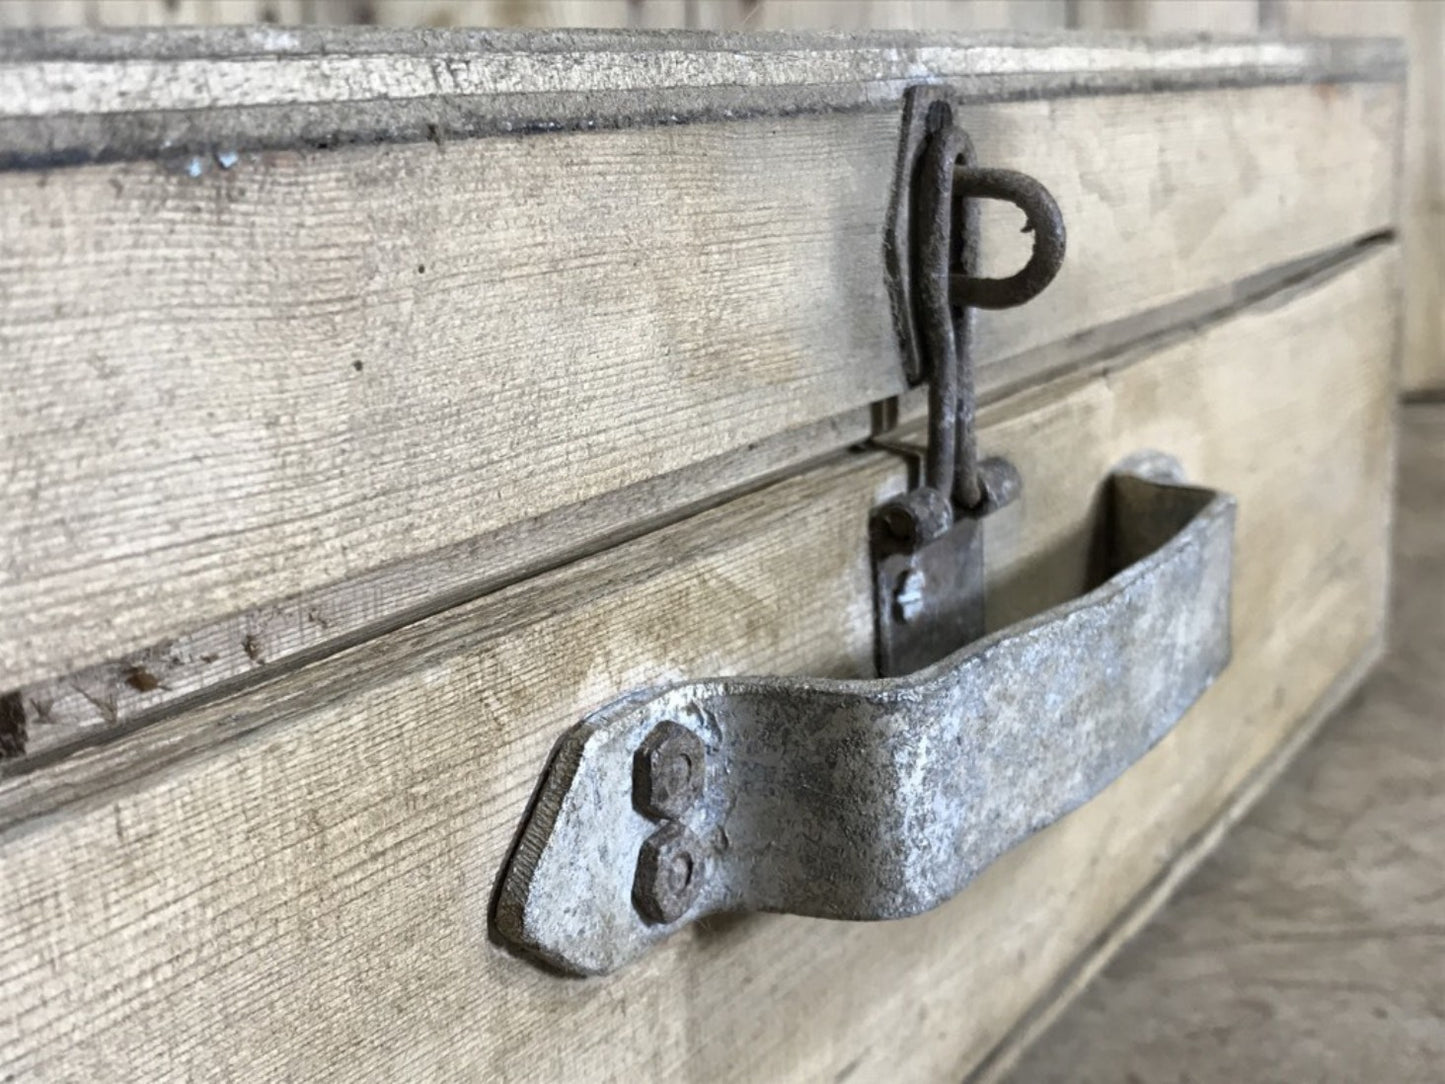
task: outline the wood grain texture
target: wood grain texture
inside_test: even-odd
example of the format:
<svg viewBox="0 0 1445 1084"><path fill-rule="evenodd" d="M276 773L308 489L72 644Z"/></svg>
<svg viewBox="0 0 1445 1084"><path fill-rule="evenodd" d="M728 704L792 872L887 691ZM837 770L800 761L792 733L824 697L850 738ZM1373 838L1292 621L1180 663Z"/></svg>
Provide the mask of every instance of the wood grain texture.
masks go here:
<svg viewBox="0 0 1445 1084"><path fill-rule="evenodd" d="M1 787L0 1065L22 1078L48 1080L154 1077L528 1079L959 1079L1308 712L1340 673L1373 648L1384 610L1397 253L1382 245L1339 273L1181 339L1116 359L1105 371L1011 397L984 413L983 447L1014 459L1026 479L1023 499L988 524L993 621L1004 622L1077 593L1086 579L1097 485L1112 463L1144 446L1179 454L1192 475L1239 497L1234 662L1171 736L1099 799L1007 857L949 906L914 921L857 926L769 916L714 923L679 936L636 967L602 981L564 982L505 955L487 941L485 914L492 883L554 737L576 716L631 686L710 671L855 672L868 664L870 615L862 525L871 503L900 484L901 468L877 453L842 461L587 561L526 583Z"/></svg>
<svg viewBox="0 0 1445 1084"><path fill-rule="evenodd" d="M335 584L257 608L123 657L21 688L11 697L11 732L21 740L0 744L0 776L30 771L78 746L145 724L199 697L217 695L419 619L655 529L798 470L845 445L862 443L875 433L874 445L921 446L924 437L893 432L923 420L926 412L925 389L918 389L878 410L861 409L648 481ZM1063 374L1108 366L1114 355L1174 330L1218 320L1281 289L1354 258L1357 246L1277 266L1243 279L1010 358L1005 383L986 388L980 399L984 405Z"/></svg>
<svg viewBox="0 0 1445 1084"><path fill-rule="evenodd" d="M1438 706L1445 698L1445 529L1445 406L1420 404L1403 409L1390 650L1381 669L1177 897L1025 1057L1009 1080L1013 1084L1075 1084L1168 1079L1183 1065L1198 1084L1248 1080L1308 1080L1336 1084L1372 1080L1431 1084L1445 1063L1445 930L1440 921L1440 901L1445 898L1445 838L1439 831L1445 800L1445 741Z"/></svg>
<svg viewBox="0 0 1445 1084"><path fill-rule="evenodd" d="M0 776L34 769L38 761L59 756L80 744L98 741L121 729L140 726L199 696L211 696L383 633L501 587L634 538L834 455L839 448L868 441L872 431L871 411L864 408L817 425L791 430L773 439L485 534L407 562L395 563L307 593L258 607L147 649L47 681L26 685L17 693L24 741L0 761Z"/></svg>
<svg viewBox="0 0 1445 1084"><path fill-rule="evenodd" d="M1401 384L1408 393L1445 389L1445 136L1445 5L1435 0L1159 0L1077 0L1071 6L1072 26L1088 29L1139 30L1198 30L1249 33L1257 28L1271 35L1391 35L1403 39L1408 52L1410 73L1402 163L1401 235L1404 258L1404 337L1401 362Z"/></svg>
<svg viewBox="0 0 1445 1084"><path fill-rule="evenodd" d="M9 424L0 435L3 565L0 571L0 688L10 689L149 646L215 620L405 560L844 414L903 390L880 246L896 150L897 117L884 111L618 131L249 155L196 176L149 161L0 175L0 380ZM963 114L984 159L1031 171L1054 189L1070 225L1072 255L1055 285L1025 311L987 315L979 335L984 384L1008 381L1008 357L1389 226L1397 85L1358 83L974 105ZM1000 211L985 221L986 271L1023 258L1014 219Z"/></svg>
<svg viewBox="0 0 1445 1084"><path fill-rule="evenodd" d="M1401 235L1404 260L1405 333L1401 364L1401 384L1408 393L1445 390L1445 3L1404 0L1273 0L1269 8L1271 29L1311 35L1391 34L1404 39L1408 52L1409 70L1402 169Z"/></svg>

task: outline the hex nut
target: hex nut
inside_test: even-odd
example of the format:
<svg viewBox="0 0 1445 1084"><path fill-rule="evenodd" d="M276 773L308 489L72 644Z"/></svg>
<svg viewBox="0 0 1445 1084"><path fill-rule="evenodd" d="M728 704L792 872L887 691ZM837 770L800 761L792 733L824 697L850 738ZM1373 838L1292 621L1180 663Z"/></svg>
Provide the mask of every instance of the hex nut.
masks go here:
<svg viewBox="0 0 1445 1084"><path fill-rule="evenodd" d="M705 749L701 740L693 731L671 720L666 720L656 725L640 745L634 759L633 786L634 804L640 812L657 819L674 818L687 811L702 793L705 782Z"/></svg>
<svg viewBox="0 0 1445 1084"><path fill-rule="evenodd" d="M639 855L633 890L634 905L640 914L650 923L661 924L674 922L684 915L697 899L704 879L705 869L702 847L696 836L684 826L674 822L661 827L643 843Z"/></svg>

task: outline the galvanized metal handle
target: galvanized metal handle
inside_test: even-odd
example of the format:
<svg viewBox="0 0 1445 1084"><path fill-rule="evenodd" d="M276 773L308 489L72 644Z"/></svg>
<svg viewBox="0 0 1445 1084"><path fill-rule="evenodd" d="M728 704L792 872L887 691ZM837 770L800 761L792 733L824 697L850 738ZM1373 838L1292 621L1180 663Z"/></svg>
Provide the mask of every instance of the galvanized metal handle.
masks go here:
<svg viewBox="0 0 1445 1084"><path fill-rule="evenodd" d="M949 899L1001 853L1096 794L1162 738L1228 662L1234 501L1219 493L1163 481L1150 469L1110 477L1112 578L1081 598L972 643L917 673L891 680L841 681L778 678L718 678L634 693L580 723L561 740L501 882L494 918L497 931L516 945L569 973L611 972L696 918L723 911L772 911L853 920L896 918L925 911Z"/></svg>

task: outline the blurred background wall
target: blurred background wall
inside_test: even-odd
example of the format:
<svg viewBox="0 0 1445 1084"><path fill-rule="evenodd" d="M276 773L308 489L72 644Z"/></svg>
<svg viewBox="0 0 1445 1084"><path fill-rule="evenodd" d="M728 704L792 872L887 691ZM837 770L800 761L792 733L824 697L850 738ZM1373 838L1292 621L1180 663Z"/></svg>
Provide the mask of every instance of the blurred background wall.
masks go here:
<svg viewBox="0 0 1445 1084"><path fill-rule="evenodd" d="M1330 33L1404 33L1416 8L1434 6L1434 0L0 0L0 24L14 26L112 26L209 25L258 23L459 27L565 27L737 29L919 29L952 30L1090 28L1101 29L1198 30L1238 33L1283 29Z"/></svg>
<svg viewBox="0 0 1445 1084"><path fill-rule="evenodd" d="M1410 90L1403 167L1405 179L1401 217L1405 267L1406 315L1402 356L1402 379L1406 392L1445 393L1445 103L1445 0L0 0L0 28L59 26L115 27L249 24L254 23L447 27L584 27L723 30L830 29L848 31L903 29L946 31L1071 29L1394 36L1407 40L1410 60Z"/></svg>

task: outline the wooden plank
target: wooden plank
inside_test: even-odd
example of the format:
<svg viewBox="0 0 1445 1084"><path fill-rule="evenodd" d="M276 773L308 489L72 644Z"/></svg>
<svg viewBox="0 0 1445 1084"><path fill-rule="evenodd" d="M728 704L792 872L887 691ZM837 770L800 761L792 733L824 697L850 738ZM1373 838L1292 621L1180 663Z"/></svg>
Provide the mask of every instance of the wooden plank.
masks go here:
<svg viewBox="0 0 1445 1084"><path fill-rule="evenodd" d="M1269 29L1313 35L1388 34L1403 38L1408 51L1409 74L1405 121L1400 232L1404 257L1405 332L1401 364L1401 384L1407 392L1445 391L1445 134L1445 4L1407 0L1269 0Z"/></svg>
<svg viewBox="0 0 1445 1084"><path fill-rule="evenodd" d="M323 151L275 151L214 160L197 176L149 160L0 175L0 383L10 424L0 436L5 565L0 573L0 689L13 689L149 646L239 612L426 554L864 407L903 390L882 266L882 236L896 151L897 115L888 111ZM1276 86L968 106L965 118L985 159L1032 171L1055 190L1070 226L1073 254L1057 282L1027 310L985 316L979 338L985 386L1008 382L1009 357L1387 227L1392 219L1396 84L1355 83L1336 86ZM986 222L986 270L1021 258L1015 220L1000 212Z"/></svg>
<svg viewBox="0 0 1445 1084"><path fill-rule="evenodd" d="M870 436L872 418L866 408L731 453L503 528L411 561L386 566L299 596L256 608L143 651L19 689L15 695L24 737L8 751L0 744L0 776L33 769L36 762L149 721L200 695L212 696L323 654L383 633L540 572L638 536L803 468Z"/></svg>
<svg viewBox="0 0 1445 1084"><path fill-rule="evenodd" d="M887 411L859 410L639 484L401 563L244 613L140 652L22 688L12 695L9 732L19 738L5 747L0 776L25 772L72 749L145 724L202 695L213 696L427 616L522 579L636 537L806 466L844 445L862 443L878 428L880 445L910 439L895 432L898 423L921 424L926 412L924 389L916 389ZM1349 258L1338 252L1291 262L1235 282L1009 359L1007 383L985 390L980 401L985 404L1067 372L1109 364L1114 355L1182 327L1208 322ZM704 503L690 499L700 492L712 495Z"/></svg>
<svg viewBox="0 0 1445 1084"><path fill-rule="evenodd" d="M1445 388L1445 228L1445 102L1445 4L1407 0L1211 0L1207 3L1167 0L1076 0L1072 7L1073 26L1092 29L1197 30L1249 33L1257 29L1301 35L1391 35L1403 38L1409 53L1410 73L1402 168L1401 232L1405 271L1404 336L1401 364L1401 385L1406 392L1425 392Z"/></svg>
<svg viewBox="0 0 1445 1084"><path fill-rule="evenodd" d="M539 972L488 942L485 915L494 878L555 735L581 713L634 685L717 671L855 672L868 664L870 613L862 528L868 507L900 484L901 469L878 454L851 458L363 646L250 692L0 786L0 854L6 873L0 901L0 1066L19 1077L248 1076L640 1079L960 1079L1307 714L1340 674L1375 648L1385 606L1397 253L1378 245L1346 268L1193 334L1115 359L1104 371L1019 395L985 411L983 445L1021 467L1025 496L988 525L993 620L1007 621L1076 593L1086 581L1097 482L1115 461L1145 446L1178 453L1192 474L1239 497L1233 663L1168 739L1099 799L1007 857L949 906L913 921L856 926L771 916L705 924L613 978L576 983Z"/></svg>
<svg viewBox="0 0 1445 1084"><path fill-rule="evenodd" d="M453 73L457 93L476 92L467 85L481 76L492 94L531 94L546 90L532 74L544 68L582 89L672 89L715 82L708 73L753 69L753 82L795 87L810 75L826 83L853 81L885 83L919 77L919 63L936 68L938 77L1079 71L1152 72L1167 81L1186 71L1273 70L1296 77L1335 66L1399 65L1398 49L1372 37L1357 21L1347 41L1222 39L1202 45L1197 34L1083 36L1067 33L944 35L917 33L731 33L723 36L677 32L648 36L564 29L554 34L491 32L483 28L442 28L428 35L360 27L207 30L181 27L161 33L75 33L62 30L9 38L0 44L0 57L23 68L62 60L123 61L127 74L189 71L203 58L252 62L220 68L216 82L175 79L171 85L145 88L140 97L126 102L122 84L105 93L106 72L81 70L75 85L52 85L48 97L3 103L0 113L10 115L42 108L52 112L55 96L97 95L118 112L180 107L182 101L235 86L234 73L245 69L257 80L269 69L280 78L271 93L299 89L298 75L307 83L300 100L311 103L362 98L363 83L375 91L389 87L400 97L436 97L439 87L420 78L421 67L398 63L406 56L472 60ZM503 55L533 61L488 73L478 60ZM908 10L914 0L875 0L875 11ZM329 53L342 53L358 62L330 68L317 64ZM959 10L995 11L994 0L964 0ZM184 3L250 4L256 0L180 0ZM342 76L331 85L313 78L322 69ZM947 2L923 19L950 18ZM238 103L223 101L217 104L261 105L248 94ZM1040 10L1055 11L1055 0L1041 0ZM547 63L546 55L564 60L559 66Z"/></svg>

